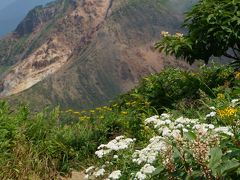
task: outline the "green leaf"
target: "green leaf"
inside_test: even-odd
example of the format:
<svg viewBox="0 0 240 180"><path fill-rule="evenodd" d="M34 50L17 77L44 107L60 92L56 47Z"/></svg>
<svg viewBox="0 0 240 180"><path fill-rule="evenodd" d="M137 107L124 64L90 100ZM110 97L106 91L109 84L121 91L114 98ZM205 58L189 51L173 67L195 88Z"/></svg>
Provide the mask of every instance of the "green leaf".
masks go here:
<svg viewBox="0 0 240 180"><path fill-rule="evenodd" d="M214 14L210 14L207 18L207 22L209 23L210 21L214 16Z"/></svg>
<svg viewBox="0 0 240 180"><path fill-rule="evenodd" d="M238 169L240 166L240 164L238 160L234 159L230 160L228 160L224 161L224 162L221 167L221 174L223 174L223 175L231 172Z"/></svg>
<svg viewBox="0 0 240 180"><path fill-rule="evenodd" d="M162 172L164 171L164 167L162 166L158 166L154 172L153 171L152 176L154 176L158 175Z"/></svg>
<svg viewBox="0 0 240 180"><path fill-rule="evenodd" d="M222 160L222 154L223 156L221 149L218 147L214 147L216 148L212 148L210 151L210 157L211 155L209 162L209 167L212 171L215 177L216 176L218 175L218 168L221 164Z"/></svg>
<svg viewBox="0 0 240 180"><path fill-rule="evenodd" d="M197 138L196 134L190 131L187 132L183 134L187 137L187 139L191 140L195 140Z"/></svg>

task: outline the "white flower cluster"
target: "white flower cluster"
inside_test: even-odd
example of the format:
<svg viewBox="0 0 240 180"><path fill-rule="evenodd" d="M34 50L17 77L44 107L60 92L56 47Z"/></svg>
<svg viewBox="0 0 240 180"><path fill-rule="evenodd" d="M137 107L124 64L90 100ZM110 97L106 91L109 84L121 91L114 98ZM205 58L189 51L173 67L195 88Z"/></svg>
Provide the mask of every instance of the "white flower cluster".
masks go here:
<svg viewBox="0 0 240 180"><path fill-rule="evenodd" d="M192 119L180 117L175 120L168 114L163 114L160 116L153 116L145 120L145 124L149 126L153 126L157 132L158 136L153 137L148 145L144 149L135 151L132 157L132 161L140 165L146 163L141 169L140 171L136 173L135 178L139 180L145 179L156 169L152 166L160 156L164 160L163 156L168 154L169 149L171 149L171 145L166 142L171 141L176 141L174 142L183 141L184 137L184 133L190 132L194 133L200 137L205 137L207 141L213 137L218 137L218 135L223 134L230 136L234 135L229 127L216 127L212 124L200 123L198 119ZM153 171L144 171L147 165ZM169 160L168 158L165 160Z"/></svg>
<svg viewBox="0 0 240 180"><path fill-rule="evenodd" d="M115 170L117 171L113 171L109 176L108 179L116 180L120 178L121 176L121 171L119 170Z"/></svg>
<svg viewBox="0 0 240 180"><path fill-rule="evenodd" d="M216 116L216 112L213 111L211 112L210 113L206 115L206 118L212 117Z"/></svg>
<svg viewBox="0 0 240 180"><path fill-rule="evenodd" d="M154 116L149 118L145 120L145 124L148 125L153 125L154 129L155 129L160 133L161 137L167 137L172 138L176 140L180 139L182 135L182 132L186 132L191 131L195 132L199 134L203 134L205 135L206 133L211 134L215 133L220 134L225 134L229 136L232 136L233 134L230 127L216 127L212 124L208 124L202 123L197 119L192 119L181 117L177 118L176 120L172 120L170 115L168 114L163 114L160 116ZM209 114L213 115L216 113L212 112Z"/></svg>
<svg viewBox="0 0 240 180"><path fill-rule="evenodd" d="M88 180L89 179L94 179L104 176L105 172L105 170L102 166L102 168L97 168L94 166L92 166L90 167L85 170L85 174L86 174L84 178L84 179Z"/></svg>
<svg viewBox="0 0 240 180"><path fill-rule="evenodd" d="M235 107L240 104L240 100L238 99L235 99L231 100L231 106L234 107Z"/></svg>
<svg viewBox="0 0 240 180"><path fill-rule="evenodd" d="M134 162L140 165L140 164L145 163L153 164L156 160L158 156L161 152L166 151L167 144L164 141L162 137L158 136L155 137L154 137L150 140L150 144L145 148L141 150L136 150L133 155L133 162Z"/></svg>
<svg viewBox="0 0 240 180"><path fill-rule="evenodd" d="M104 166L101 167L103 168L97 168L93 166L90 167L85 170L85 174L86 174L84 178L85 180L89 180L92 179L90 180L100 179L104 177L106 170L102 167L106 167ZM120 170L116 170L111 173L110 174L106 180L116 180L120 178L121 176L122 175Z"/></svg>
<svg viewBox="0 0 240 180"><path fill-rule="evenodd" d="M169 32L165 31L161 31L161 35L164 37L170 36Z"/></svg>
<svg viewBox="0 0 240 180"><path fill-rule="evenodd" d="M172 173L175 168L173 153L174 148L171 142L174 144L184 152L183 146L192 150L194 159L197 161L204 160L208 160L210 149L218 144L223 134L226 136L234 136L231 127L216 127L212 124L201 123L199 119L192 119L181 117L175 119L169 114L165 113L159 116L153 116L145 120L145 126L153 127L156 133L156 136L150 139L149 144L144 148L140 150L135 150L130 159L128 157L127 161L131 161L141 167L138 172L131 174L134 180L140 180L149 179L156 170L155 165L160 162L165 168L171 170ZM100 145L95 153L100 159L111 153L113 159L119 159L117 152L121 150L125 150L131 147L136 139L126 138L123 136L118 136L113 140L106 144ZM113 164L118 161L114 161L110 163L106 163L99 168L95 168L93 165L86 170L86 179L102 179L111 180L120 179L123 173L119 170L108 173L106 168L112 166L112 169L118 167ZM213 111L207 116L212 117L216 115ZM188 137L193 135L193 139ZM212 107L211 109L213 110L216 108ZM232 102L236 103L237 101Z"/></svg>
<svg viewBox="0 0 240 180"><path fill-rule="evenodd" d="M98 157L99 158L105 157L104 156L109 154L114 151L117 151L126 149L136 140L134 139L128 138L124 138L124 136L119 136L117 137L113 140L111 141L107 144L103 144L98 147L98 151L95 152L95 153Z"/></svg>
<svg viewBox="0 0 240 180"><path fill-rule="evenodd" d="M140 171L136 173L135 178L135 179L139 180L143 180L147 178L147 175L149 175L153 173L156 169L155 167L149 164L145 164L140 170Z"/></svg>
<svg viewBox="0 0 240 180"><path fill-rule="evenodd" d="M94 153L99 157L97 158L102 158L106 155L108 155L113 152L117 152L118 151L127 149L134 143L135 139L128 138L124 138L124 136L119 136L117 137L106 144L103 144L99 146L97 151ZM108 161L104 163L106 164L104 165L102 165L101 168L99 168L92 166L87 169L86 169L85 173L86 173L85 179L100 179L104 177L109 177L105 179L107 180L116 180L120 178L121 176L121 171L119 170L114 171L109 174L109 176L107 176L106 170L103 168L106 168L110 164ZM116 155L113 155L113 159L118 159L118 155L114 154Z"/></svg>

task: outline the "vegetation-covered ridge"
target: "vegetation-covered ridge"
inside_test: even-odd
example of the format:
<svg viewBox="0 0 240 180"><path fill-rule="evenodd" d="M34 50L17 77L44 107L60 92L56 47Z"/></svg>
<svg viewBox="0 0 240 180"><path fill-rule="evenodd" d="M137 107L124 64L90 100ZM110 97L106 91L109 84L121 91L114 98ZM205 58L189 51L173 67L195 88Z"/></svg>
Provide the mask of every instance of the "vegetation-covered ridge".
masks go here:
<svg viewBox="0 0 240 180"><path fill-rule="evenodd" d="M30 112L26 106L22 106L17 110L12 110L5 101L1 103L0 112L0 147L0 179L56 179L74 169L81 170L95 163L94 167L87 171L89 179L99 179L119 177L119 179L144 178L160 179L158 177L219 179L223 178L234 179L239 178L240 163L239 154L240 133L239 114L239 97L240 73L236 73L230 68L224 66L220 67L204 67L197 73L175 69L168 69L158 74L145 78L138 87L114 101L111 105L89 110L75 111L71 109L61 110L57 108L53 110L46 109L38 113ZM143 156L145 152L152 157Z"/></svg>

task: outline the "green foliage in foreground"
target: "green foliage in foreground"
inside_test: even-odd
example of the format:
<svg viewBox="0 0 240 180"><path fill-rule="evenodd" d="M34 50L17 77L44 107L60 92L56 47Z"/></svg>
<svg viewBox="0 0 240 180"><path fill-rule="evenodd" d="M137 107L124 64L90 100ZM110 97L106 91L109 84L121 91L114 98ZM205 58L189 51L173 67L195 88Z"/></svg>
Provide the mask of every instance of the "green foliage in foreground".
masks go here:
<svg viewBox="0 0 240 180"><path fill-rule="evenodd" d="M145 143L148 138L149 143L139 144L137 138L126 138L126 136L119 136L107 143L99 146L95 153L99 159L94 165L86 169L86 177L89 179L134 179L138 180L151 179L207 179L211 180L226 179L240 179L240 124L239 120L240 116L240 95L239 91L240 79L240 72L234 73L229 69L214 68L206 68L201 72L197 74L175 70L167 70L157 76L159 78L169 71L179 73L187 73L202 81L215 96L213 98L199 87L197 91L191 85L187 87L199 96L192 98L179 99L172 108L165 109L165 113L147 118L142 125L149 136L145 138ZM186 90L180 91L178 87L181 82L182 78L179 79L180 83L174 83L168 80L175 77L175 73L171 78L166 80L169 86L176 88L176 94L181 96ZM156 100L158 97L146 91L142 91L146 96ZM154 87L163 87L158 84L154 84L151 92L157 91ZM143 87L148 88L152 81L148 79L148 83ZM172 92L170 90L169 97Z"/></svg>
<svg viewBox="0 0 240 180"><path fill-rule="evenodd" d="M240 74L235 75L232 69L224 66L220 67L213 66L209 68L205 67L198 72L194 73L177 69L168 69L158 74L149 76L142 81L139 86L127 94L122 96L109 106L101 107L95 109L76 111L71 109L61 110L58 108L51 110L46 109L38 113L31 113L26 106L20 106L18 110L14 110L5 102L0 102L0 179L57 179L58 175L65 174L73 169L79 170L91 164L99 162L96 158L94 154L100 144L106 143L117 136L122 135L138 139L135 143L135 148L141 148L145 147L152 136L154 132L145 126L144 121L147 118L161 113L165 111L171 111L174 117L182 115L192 118L206 114L209 111L207 107L216 103L222 106L225 101L219 103L219 96L229 98L238 97L239 91L239 84L236 83L236 77L240 79ZM224 125L225 122L213 119L215 124ZM181 169L178 169L178 173L181 173Z"/></svg>
<svg viewBox="0 0 240 180"><path fill-rule="evenodd" d="M221 56L225 56L234 60L239 64L240 58L240 0L200 0L193 8L193 9L188 12L183 26L188 29L188 34L185 35L178 33L172 36L167 32L162 32L163 38L160 42L156 44L156 48L169 54L174 55L178 58L183 58L187 60L191 64L196 60L203 60L207 63L212 56L220 57Z"/></svg>

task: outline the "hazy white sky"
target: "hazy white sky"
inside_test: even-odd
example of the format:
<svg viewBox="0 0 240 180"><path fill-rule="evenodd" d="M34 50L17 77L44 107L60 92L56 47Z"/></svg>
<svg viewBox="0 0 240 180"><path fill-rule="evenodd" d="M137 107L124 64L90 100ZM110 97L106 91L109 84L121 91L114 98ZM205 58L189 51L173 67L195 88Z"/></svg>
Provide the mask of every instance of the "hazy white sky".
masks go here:
<svg viewBox="0 0 240 180"><path fill-rule="evenodd" d="M13 2L17 0L0 0L0 10L4 8Z"/></svg>
<svg viewBox="0 0 240 180"><path fill-rule="evenodd" d="M0 38L10 32L13 31L31 9L38 5L45 4L54 0L0 0Z"/></svg>

